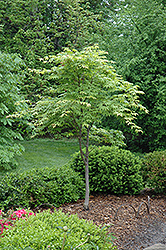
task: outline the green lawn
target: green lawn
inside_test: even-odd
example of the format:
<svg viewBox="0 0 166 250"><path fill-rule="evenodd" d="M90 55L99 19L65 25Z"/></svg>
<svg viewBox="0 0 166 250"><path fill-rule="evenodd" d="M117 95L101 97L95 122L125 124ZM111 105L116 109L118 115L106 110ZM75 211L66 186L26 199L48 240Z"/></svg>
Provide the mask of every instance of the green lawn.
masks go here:
<svg viewBox="0 0 166 250"><path fill-rule="evenodd" d="M27 141L26 140L19 142L24 146L25 150L25 151L21 156L17 156L16 159L17 160L19 164L17 170L22 171L36 167L42 167L49 166L47 167L56 166L61 166L67 163L71 158L72 154L79 150L79 148L77 140L69 140L65 139L63 140L41 139L36 139Z"/></svg>

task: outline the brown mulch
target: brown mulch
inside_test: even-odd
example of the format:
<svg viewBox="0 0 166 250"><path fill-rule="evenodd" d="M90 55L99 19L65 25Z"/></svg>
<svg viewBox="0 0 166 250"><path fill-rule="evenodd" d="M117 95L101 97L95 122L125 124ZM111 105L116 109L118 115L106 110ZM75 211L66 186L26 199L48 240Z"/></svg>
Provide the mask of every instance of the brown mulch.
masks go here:
<svg viewBox="0 0 166 250"><path fill-rule="evenodd" d="M166 196L164 195L153 196L153 194L144 193L144 194L135 196L121 195L123 196L107 195L102 195L90 196L89 210L84 210L83 205L84 200L79 200L75 203L66 204L60 207L64 213L77 214L79 218L85 219L89 221L93 221L97 226L106 224L110 224L109 232L116 236L114 243L119 249L124 250L140 250L152 245L158 243L166 244Z"/></svg>

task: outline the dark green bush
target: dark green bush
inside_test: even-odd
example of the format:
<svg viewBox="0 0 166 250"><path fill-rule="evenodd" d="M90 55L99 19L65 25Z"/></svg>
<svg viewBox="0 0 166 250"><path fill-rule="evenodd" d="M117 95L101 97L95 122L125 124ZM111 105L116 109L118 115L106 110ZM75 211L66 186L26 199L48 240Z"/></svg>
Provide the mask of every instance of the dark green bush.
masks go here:
<svg viewBox="0 0 166 250"><path fill-rule="evenodd" d="M120 149L117 147L101 146L103 147L96 147L90 152L89 157L89 168L90 190L93 192L112 192L118 194L135 194L142 189L143 182L140 170L141 166L141 160L133 154L129 150ZM85 172L85 168L79 153L76 153L72 160L71 165L75 171L78 171L84 178Z"/></svg>
<svg viewBox="0 0 166 250"><path fill-rule="evenodd" d="M50 168L34 169L20 173L13 173L7 174L1 178L0 183L0 208L9 209L7 208L21 206L33 208L44 203L49 203L55 206L58 206L66 202L70 202L75 201L84 196L84 183L79 174L74 171L69 166L65 166L57 168L52 167Z"/></svg>
<svg viewBox="0 0 166 250"><path fill-rule="evenodd" d="M159 193L166 192L166 150L164 151L155 151L152 153L150 153L146 154L142 161L142 165L143 175L144 180L148 186L155 189L156 193Z"/></svg>
<svg viewBox="0 0 166 250"><path fill-rule="evenodd" d="M89 238L88 242L83 245L77 249L86 249L90 250L95 249L100 249L104 250L109 249L113 249L112 244L108 243L111 241L107 237L107 228L105 227L101 229L94 224L83 219L79 219L77 215L71 215L65 214L60 210L53 213L48 210L36 214L36 216L30 216L26 219L21 219L15 222L15 226L11 229L7 230L7 234L0 240L0 249L6 249L19 250L23 249L28 246L35 250L44 250L48 249L53 250L63 250L73 250L77 246L83 243ZM64 248L62 248L65 233L66 231L66 235L64 244ZM90 234L90 237L87 235Z"/></svg>

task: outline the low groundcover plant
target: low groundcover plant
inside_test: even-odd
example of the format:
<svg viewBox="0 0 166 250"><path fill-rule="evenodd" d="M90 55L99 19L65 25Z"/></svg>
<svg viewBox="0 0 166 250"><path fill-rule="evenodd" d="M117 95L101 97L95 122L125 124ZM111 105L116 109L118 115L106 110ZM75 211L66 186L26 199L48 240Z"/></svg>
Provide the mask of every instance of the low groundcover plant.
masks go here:
<svg viewBox="0 0 166 250"><path fill-rule="evenodd" d="M36 214L31 211L27 211L23 209L19 209L19 210L13 212L12 210L9 210L7 214L3 213L2 209L1 211L0 209L0 236L3 237L4 237L5 234L6 236L6 230L7 230L14 226L15 221L21 219L19 218L24 219L25 219L32 215L34 215Z"/></svg>
<svg viewBox="0 0 166 250"><path fill-rule="evenodd" d="M107 226L102 227L97 227L93 222L89 222L82 219L79 219L77 215L73 215L65 214L60 210L53 212L46 210L42 212L36 213L35 216L28 216L31 214L25 214L24 209L13 214L20 218L15 220L14 225L10 231L9 229L5 235L1 238L0 243L0 249L2 250L6 249L19 250L23 250L29 248L35 250L70 250L79 249L83 250L88 249L88 250L97 249L101 250L112 249L117 249L112 242L113 236L108 234L108 230Z"/></svg>

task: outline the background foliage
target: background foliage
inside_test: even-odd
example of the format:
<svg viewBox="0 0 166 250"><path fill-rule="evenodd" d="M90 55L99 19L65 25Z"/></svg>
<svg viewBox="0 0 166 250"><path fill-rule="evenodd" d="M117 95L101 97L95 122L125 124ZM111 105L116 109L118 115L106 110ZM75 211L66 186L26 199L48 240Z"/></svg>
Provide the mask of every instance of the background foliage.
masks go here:
<svg viewBox="0 0 166 250"><path fill-rule="evenodd" d="M24 65L20 58L13 54L13 55L8 54L0 52L0 170L8 170L16 166L16 162L14 158L15 154L20 154L24 148L19 144L15 143L14 139L22 139L20 134L15 128L15 124L19 125L19 120L15 119L9 116L14 112L20 111L27 108L22 98L19 93L19 86L22 80L23 76L23 69Z"/></svg>
<svg viewBox="0 0 166 250"><path fill-rule="evenodd" d="M166 21L165 17L166 13L165 1L153 1L155 0L145 1L140 0L138 1L121 1L116 3L116 11L110 11L110 21L114 30L110 33L112 37L108 47L109 55L112 59L116 61L115 65L119 73L122 74L125 79L139 85L141 89L145 92L145 95L140 96L141 103L149 110L149 114L140 114L136 124L141 126L144 132L144 135L135 135L121 123L120 127L126 136L128 147L135 150L142 150L142 152L152 151L155 149L166 147L166 122L165 117L166 101L166 74L165 76L166 68ZM110 119L108 123L112 123ZM117 121L115 127L118 123Z"/></svg>
<svg viewBox="0 0 166 250"><path fill-rule="evenodd" d="M41 68L41 64L40 59L47 55L55 54L63 50L63 47L67 47L80 49L92 43L96 40L95 36L96 32L100 33L101 28L100 15L98 14L94 14L90 8L89 3L85 1L75 0L71 1L65 0L58 1L48 0L17 0L15 1L6 1L0 3L0 22L1 26L0 41L1 50L10 52L11 53L17 53L22 56L23 59L27 66L26 73L26 77L21 89L28 99L35 101L42 95L46 95L50 94L50 89L54 86L53 82L48 81L46 77L39 77L39 75L34 74L27 69Z"/></svg>

